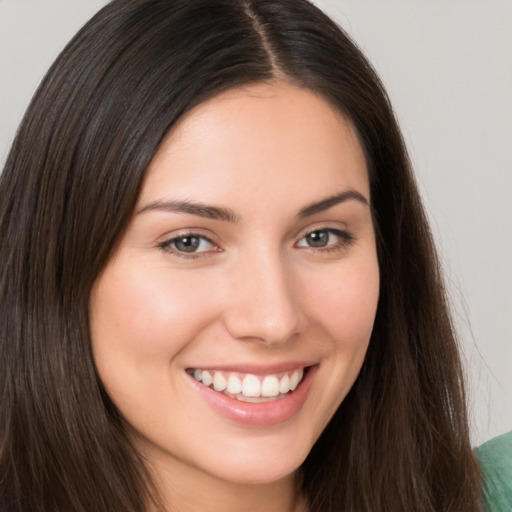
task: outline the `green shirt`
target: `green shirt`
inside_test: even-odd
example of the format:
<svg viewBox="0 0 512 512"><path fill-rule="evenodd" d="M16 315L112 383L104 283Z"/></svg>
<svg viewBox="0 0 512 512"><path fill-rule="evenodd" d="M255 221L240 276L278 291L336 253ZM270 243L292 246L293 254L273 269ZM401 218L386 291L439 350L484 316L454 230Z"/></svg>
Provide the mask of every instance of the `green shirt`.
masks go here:
<svg viewBox="0 0 512 512"><path fill-rule="evenodd" d="M477 457L479 461L482 473L483 485L484 512L512 512L512 432L509 433L496 437L485 443L477 449Z"/></svg>

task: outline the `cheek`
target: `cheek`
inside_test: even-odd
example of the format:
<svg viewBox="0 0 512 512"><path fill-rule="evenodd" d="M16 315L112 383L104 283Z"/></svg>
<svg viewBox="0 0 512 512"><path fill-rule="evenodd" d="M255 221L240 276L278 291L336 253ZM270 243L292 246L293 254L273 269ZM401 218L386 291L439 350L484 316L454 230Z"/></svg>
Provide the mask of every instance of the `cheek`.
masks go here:
<svg viewBox="0 0 512 512"><path fill-rule="evenodd" d="M365 351L372 331L379 295L379 270L376 258L370 257L366 260L358 260L351 264L344 265L338 273L334 272L328 276L323 276L324 286L318 289L311 297L311 308L316 316L335 342L338 349L348 351L361 349Z"/></svg>
<svg viewBox="0 0 512 512"><path fill-rule="evenodd" d="M131 372L130 378L140 378L144 368L154 369L158 366L168 366L172 361L209 319L212 313L208 293L201 293L201 282L180 282L175 273L171 274L158 267L146 267L138 268L134 265L117 265L108 268L95 284L91 298L91 332L94 357L101 375L126 374Z"/></svg>
<svg viewBox="0 0 512 512"><path fill-rule="evenodd" d="M315 282L317 286L308 294L302 295L307 298L307 308L309 312L310 324L316 329L311 338L322 355L322 360L318 376L319 385L315 390L314 400L317 422L312 439L316 440L333 416L353 385L362 366L367 350L373 326L379 295L379 271L376 257L369 250L368 255L343 261L336 268L330 267L326 272L322 271L309 276L308 283Z"/></svg>

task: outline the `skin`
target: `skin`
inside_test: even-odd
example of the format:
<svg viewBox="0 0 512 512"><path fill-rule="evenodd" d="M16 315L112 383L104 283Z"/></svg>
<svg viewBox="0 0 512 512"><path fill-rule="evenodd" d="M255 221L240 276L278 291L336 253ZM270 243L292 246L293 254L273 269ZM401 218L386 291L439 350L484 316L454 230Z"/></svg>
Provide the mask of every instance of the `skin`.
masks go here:
<svg viewBox="0 0 512 512"><path fill-rule="evenodd" d="M317 94L277 81L229 91L196 107L175 126L149 167L134 216L114 256L96 282L91 299L91 326L94 358L106 390L123 415L137 447L145 456L164 500L181 511L263 512L306 509L295 500L294 485L296 472L354 382L364 360L374 320L379 291L379 277L367 171L363 152L352 125ZM306 400L290 420L263 426L243 425L225 416L204 400L186 369L243 365L265 366L306 360L316 368ZM161 206L179 200L228 209L234 219L210 218ZM350 190L362 196L354 197L305 212L306 207ZM196 253L183 253L177 243L192 232L201 242ZM309 232L326 235L326 245L312 247Z"/></svg>

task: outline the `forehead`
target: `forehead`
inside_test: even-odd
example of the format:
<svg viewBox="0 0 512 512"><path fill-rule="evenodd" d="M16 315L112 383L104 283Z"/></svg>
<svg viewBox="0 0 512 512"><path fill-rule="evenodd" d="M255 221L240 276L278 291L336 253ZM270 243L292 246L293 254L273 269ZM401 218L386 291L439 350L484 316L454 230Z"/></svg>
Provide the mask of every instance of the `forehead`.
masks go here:
<svg viewBox="0 0 512 512"><path fill-rule="evenodd" d="M293 191L298 202L304 194L306 203L315 190L321 195L331 194L336 189L355 188L368 197L369 189L365 158L354 127L344 116L321 97L308 90L283 83L270 83L232 89L199 105L186 115L171 131L149 166L140 201L154 199L166 191L193 199L200 192L202 200L226 199L231 194L239 194L247 197L250 193L270 198L280 194L289 195Z"/></svg>

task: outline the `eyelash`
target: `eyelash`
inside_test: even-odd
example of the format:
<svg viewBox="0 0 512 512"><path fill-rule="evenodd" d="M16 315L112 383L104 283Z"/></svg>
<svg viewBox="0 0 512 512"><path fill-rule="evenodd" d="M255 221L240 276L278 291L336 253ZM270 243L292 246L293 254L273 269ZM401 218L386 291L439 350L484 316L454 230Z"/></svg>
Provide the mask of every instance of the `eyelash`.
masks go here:
<svg viewBox="0 0 512 512"><path fill-rule="evenodd" d="M316 228L304 234L294 245L294 247L300 247L322 253L339 252L346 250L354 241L355 239L349 232L333 228ZM215 243L206 236L192 232L185 232L162 242L158 244L158 247L167 253L189 259L195 259L206 255L211 252L223 252L218 248L213 251L188 252L177 249L175 244L181 241L194 239L198 241L196 248L205 242L210 244L215 247ZM299 245L300 242L308 237L320 233L327 233L328 237L327 244L333 235L339 239L335 243L328 245L315 247L308 245Z"/></svg>
<svg viewBox="0 0 512 512"><path fill-rule="evenodd" d="M199 244L206 242L210 244L214 247L216 247L214 242L206 236L192 232L185 232L162 242L157 246L167 253L180 257L190 259L198 258L207 254L211 251L191 252L181 251L176 248L175 244L186 239L197 239ZM220 252L220 248L219 250L215 250L212 252Z"/></svg>
<svg viewBox="0 0 512 512"><path fill-rule="evenodd" d="M342 251L349 247L356 239L348 232L343 230L332 228L315 228L303 235L299 241L294 246L298 246L299 242L314 234L323 233L327 233L329 242L332 235L339 239L333 244L318 247L306 246L303 248L321 251L322 253L337 252Z"/></svg>

